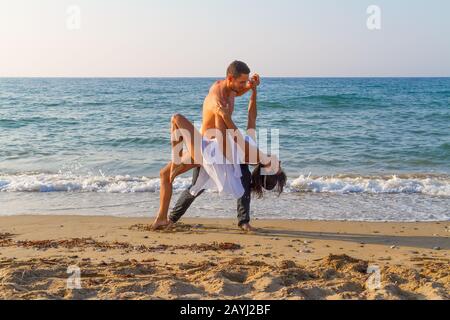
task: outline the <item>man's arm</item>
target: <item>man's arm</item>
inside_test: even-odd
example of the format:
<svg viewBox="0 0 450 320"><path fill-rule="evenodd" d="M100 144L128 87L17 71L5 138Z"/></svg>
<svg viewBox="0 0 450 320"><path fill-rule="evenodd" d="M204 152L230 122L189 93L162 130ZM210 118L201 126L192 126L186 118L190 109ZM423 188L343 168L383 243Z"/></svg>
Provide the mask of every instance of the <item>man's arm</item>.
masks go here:
<svg viewBox="0 0 450 320"><path fill-rule="evenodd" d="M252 94L250 98L248 109L248 117L247 132L249 132L249 130L256 130L257 109L257 108L257 88L253 89Z"/></svg>
<svg viewBox="0 0 450 320"><path fill-rule="evenodd" d="M249 91L251 90L251 86L250 85L246 85L248 86L243 90L236 93L236 97L239 97L244 95Z"/></svg>
<svg viewBox="0 0 450 320"><path fill-rule="evenodd" d="M245 94L249 91L259 86L260 82L260 77L258 74L254 74L256 75L253 75L246 87L245 89L236 93L236 96L239 97Z"/></svg>

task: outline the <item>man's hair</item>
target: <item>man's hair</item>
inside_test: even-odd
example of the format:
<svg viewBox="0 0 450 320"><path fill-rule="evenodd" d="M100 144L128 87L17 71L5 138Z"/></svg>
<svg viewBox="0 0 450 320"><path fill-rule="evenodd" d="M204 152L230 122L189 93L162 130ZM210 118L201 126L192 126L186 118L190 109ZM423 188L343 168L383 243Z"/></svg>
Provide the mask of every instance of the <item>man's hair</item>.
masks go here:
<svg viewBox="0 0 450 320"><path fill-rule="evenodd" d="M236 61L238 60L234 61L229 65L229 66L227 70L227 76L234 76L232 77L237 78L242 74L250 74L250 69L247 65L247 64L241 61Z"/></svg>

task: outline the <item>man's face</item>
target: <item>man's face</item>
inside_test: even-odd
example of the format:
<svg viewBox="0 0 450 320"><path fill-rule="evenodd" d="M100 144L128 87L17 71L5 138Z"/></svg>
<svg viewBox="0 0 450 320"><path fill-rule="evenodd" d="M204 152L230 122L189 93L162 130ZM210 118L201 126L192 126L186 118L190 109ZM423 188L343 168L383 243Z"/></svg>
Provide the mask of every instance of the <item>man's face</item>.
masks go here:
<svg viewBox="0 0 450 320"><path fill-rule="evenodd" d="M230 88L235 92L239 92L244 90L249 80L249 75L247 74L241 74L238 78L232 77L234 76L229 76L228 79Z"/></svg>

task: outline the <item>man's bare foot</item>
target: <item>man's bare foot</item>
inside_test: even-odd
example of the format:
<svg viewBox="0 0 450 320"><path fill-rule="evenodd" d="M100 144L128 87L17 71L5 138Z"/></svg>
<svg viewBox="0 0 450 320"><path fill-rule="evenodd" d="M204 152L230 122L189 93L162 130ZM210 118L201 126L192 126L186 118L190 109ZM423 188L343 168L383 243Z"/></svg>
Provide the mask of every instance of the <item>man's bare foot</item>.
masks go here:
<svg viewBox="0 0 450 320"><path fill-rule="evenodd" d="M164 229L170 225L171 223L171 221L169 220L163 220L156 218L152 225L151 226L151 230L155 231L158 230Z"/></svg>
<svg viewBox="0 0 450 320"><path fill-rule="evenodd" d="M244 224L239 227L244 231L249 232L255 232L259 229L253 227L248 223Z"/></svg>

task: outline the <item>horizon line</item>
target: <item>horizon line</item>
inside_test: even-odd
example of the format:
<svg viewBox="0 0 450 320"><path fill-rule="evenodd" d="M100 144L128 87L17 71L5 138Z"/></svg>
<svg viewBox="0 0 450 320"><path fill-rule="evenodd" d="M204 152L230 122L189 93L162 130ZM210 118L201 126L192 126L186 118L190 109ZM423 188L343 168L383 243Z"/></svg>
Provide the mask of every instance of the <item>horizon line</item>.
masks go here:
<svg viewBox="0 0 450 320"><path fill-rule="evenodd" d="M45 79L112 79L200 79L221 78L225 78L225 76L0 76L0 79ZM347 78L391 78L450 78L450 75L417 75L411 76L395 75L390 76L261 76L261 78L286 78L301 79L328 78L326 79L334 78L338 79Z"/></svg>

